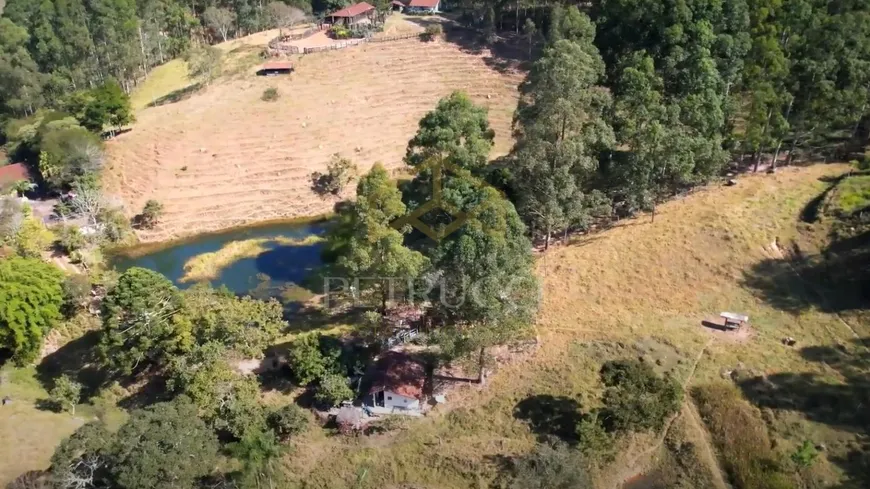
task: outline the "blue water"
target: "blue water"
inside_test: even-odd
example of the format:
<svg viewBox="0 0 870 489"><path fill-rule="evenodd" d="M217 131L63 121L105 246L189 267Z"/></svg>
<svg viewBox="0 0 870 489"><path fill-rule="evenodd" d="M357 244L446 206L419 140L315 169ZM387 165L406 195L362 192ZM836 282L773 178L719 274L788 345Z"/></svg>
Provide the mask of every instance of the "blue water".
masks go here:
<svg viewBox="0 0 870 489"><path fill-rule="evenodd" d="M320 255L323 243L301 246L280 245L276 242L266 245L266 251L255 257L241 259L224 269L218 278L210 282L215 288L223 285L235 293L274 296L291 284L301 285L322 263ZM180 288L192 287L193 282L182 283L178 280L184 275L184 263L197 255L217 251L230 242L252 239L286 237L300 239L313 235L323 235L327 226L326 222L304 224L284 223L233 230L221 233L199 235L134 257L120 253L112 262L118 270L123 271L134 266L154 270L164 275Z"/></svg>

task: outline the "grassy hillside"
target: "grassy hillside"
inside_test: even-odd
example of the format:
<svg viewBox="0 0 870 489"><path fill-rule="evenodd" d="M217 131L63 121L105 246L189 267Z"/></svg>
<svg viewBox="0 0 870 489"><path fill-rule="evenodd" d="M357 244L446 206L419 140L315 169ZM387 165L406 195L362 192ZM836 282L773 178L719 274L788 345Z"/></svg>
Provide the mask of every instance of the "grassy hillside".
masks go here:
<svg viewBox="0 0 870 489"><path fill-rule="evenodd" d="M848 372L827 365L811 354L841 346L844 360L861 354L850 331L837 316L806 302L806 307L786 311L758 287L759 264L782 259L775 243L787 243L800 236L799 217L804 206L827 187L820 179L842 173L845 167L829 165L744 178L733 188L710 188L664 206L653 224L645 217L625 222L610 230L586 237L539 257L537 271L544 285L542 310L537 328L543 346L533 355L503 368L483 391L471 388L449 399L449 407L392 435L353 439L326 437L318 431L307 435L287 462L288 470L311 487L395 487L454 488L483 487L498 473L498 460L505 455L525 453L541 436L559 436L571 441L576 412L596 406L600 387L596 370L609 358L640 356L686 381L696 360L697 368L688 387L730 383L750 400L766 406L757 386L767 386L767 380L783 382L781 394L793 397L797 405L774 404L762 411L752 405L744 409L764 432L761 439L775 439L775 448L767 455L788 462L790 453L807 440L827 447L804 477L830 483L848 475L863 484L851 461L864 456L854 416L844 425L813 411L812 404L798 402L805 393L793 379L804 379L820 391L828 384L849 386ZM685 410L664 442L647 435L623 441L616 459L595 470L596 486L610 488L633 475L658 467L660 475L679 473L683 484L690 476L681 468L687 459L699 464L692 477L710 477L711 459L727 452L704 448L705 433ZM748 335L727 334L701 327L701 320L725 310L749 314L752 324ZM778 293L800 300L813 294L794 276L777 282ZM681 434L697 443L686 445L670 440ZM794 347L785 346L781 340L788 335L799 341ZM834 400L848 402L844 392Z"/></svg>

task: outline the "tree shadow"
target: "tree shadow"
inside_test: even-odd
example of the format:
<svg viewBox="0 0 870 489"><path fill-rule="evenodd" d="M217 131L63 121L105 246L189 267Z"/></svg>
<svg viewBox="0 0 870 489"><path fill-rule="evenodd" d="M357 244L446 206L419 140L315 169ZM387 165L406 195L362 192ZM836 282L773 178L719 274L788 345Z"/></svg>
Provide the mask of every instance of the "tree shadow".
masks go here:
<svg viewBox="0 0 870 489"><path fill-rule="evenodd" d="M58 377L65 375L82 384L82 398L86 400L94 396L104 386L108 384L112 377L110 373L102 367L97 352L97 345L100 335L100 331L91 331L66 344L54 352L44 357L37 367L37 377L41 384L50 391Z"/></svg>
<svg viewBox="0 0 870 489"><path fill-rule="evenodd" d="M268 275L273 280L294 283L304 285L306 280L321 264L321 254L323 247L322 243L301 246L295 245L279 245L258 255L255 259L255 265L258 272Z"/></svg>
<svg viewBox="0 0 870 489"><path fill-rule="evenodd" d="M198 82L183 88L175 90L165 95L154 100L146 105L146 107L150 108L179 102L188 98L189 98L204 88L204 83Z"/></svg>
<svg viewBox="0 0 870 489"><path fill-rule="evenodd" d="M830 457L831 461L841 467L852 480L841 488L870 487L870 408L870 351L863 346L870 338L852 340L852 345L814 346L801 349L799 353L807 361L826 365L836 371L843 380L842 382L816 373L784 373L754 377L740 381L738 385L746 397L761 408L796 411L803 413L809 420L829 425L838 429L854 433L858 436L857 446L851 445L845 455Z"/></svg>
<svg viewBox="0 0 870 489"><path fill-rule="evenodd" d="M782 259L767 259L756 264L745 273L740 284L759 293L767 303L778 309L795 314L813 307L828 313L833 313L863 309L870 305L870 248L870 230L860 235L832 243L819 256L803 257L797 249L792 256Z"/></svg>
<svg viewBox="0 0 870 489"><path fill-rule="evenodd" d="M453 21L446 22L439 18L433 17L419 16L406 19L424 28L430 25L441 24L443 29L443 40L455 44L462 51L469 54L480 55L488 52L490 55L483 58L485 64L497 72L504 74L527 70L530 62L529 58L528 45L513 32L502 32L496 37L494 42L486 42L481 32L476 29L470 28ZM533 50L533 60L535 53L539 50L537 46ZM424 39L420 42L429 42Z"/></svg>
<svg viewBox="0 0 870 489"><path fill-rule="evenodd" d="M532 431L537 434L542 441L547 441L552 437L556 437L565 442L574 445L579 441L576 430L578 424L582 419L581 406L576 400L563 396L541 395L533 395L519 402L514 409L514 418L528 422Z"/></svg>

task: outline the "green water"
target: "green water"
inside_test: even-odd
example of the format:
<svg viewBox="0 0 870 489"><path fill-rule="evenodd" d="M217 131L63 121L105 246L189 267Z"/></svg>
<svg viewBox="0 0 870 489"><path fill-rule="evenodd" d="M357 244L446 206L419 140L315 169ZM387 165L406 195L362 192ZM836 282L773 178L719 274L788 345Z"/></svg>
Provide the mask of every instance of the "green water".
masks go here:
<svg viewBox="0 0 870 489"><path fill-rule="evenodd" d="M184 265L192 258L205 253L215 252L231 242L253 239L276 239L280 237L301 239L314 235L321 236L326 230L328 222L322 221L313 223L281 223L231 230L226 232L200 235L143 252L135 249L119 252L112 261L115 267L122 271L134 266L154 270L164 275L180 288L190 287L195 283L183 283L179 281L184 274ZM274 296L280 295L281 291L294 284L299 285L322 264L320 256L323 244L319 243L304 246L282 245L277 242L266 242L266 250L256 257L240 259L222 270L218 278L210 282L212 286L225 286L235 293Z"/></svg>

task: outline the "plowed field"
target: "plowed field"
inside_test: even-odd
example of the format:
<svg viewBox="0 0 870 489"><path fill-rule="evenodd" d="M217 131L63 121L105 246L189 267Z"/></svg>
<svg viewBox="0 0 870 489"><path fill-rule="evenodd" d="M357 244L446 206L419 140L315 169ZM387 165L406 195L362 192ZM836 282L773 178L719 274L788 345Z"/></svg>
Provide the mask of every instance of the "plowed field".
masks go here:
<svg viewBox="0 0 870 489"><path fill-rule="evenodd" d="M139 235L143 241L159 241L271 219L330 213L336 200L320 198L310 190L310 174L315 171L324 171L332 154L339 153L354 160L363 172L378 160L390 168L401 167L407 142L415 133L419 119L443 97L455 90L465 90L475 101L489 109L490 120L497 137L493 156L507 152L511 145L510 122L518 97L517 87L522 73L503 73L488 64L492 57L488 51L472 54L449 42L421 42L416 39L359 46L297 58L293 75L273 77L243 76L217 82L184 101L140 110L132 130L109 142L111 167L105 179L111 192L121 197L130 215L138 212L149 198L164 203L166 215L155 229ZM277 87L281 97L272 103L260 100L264 89Z"/></svg>

